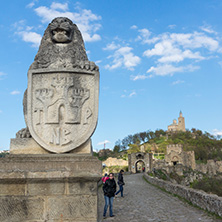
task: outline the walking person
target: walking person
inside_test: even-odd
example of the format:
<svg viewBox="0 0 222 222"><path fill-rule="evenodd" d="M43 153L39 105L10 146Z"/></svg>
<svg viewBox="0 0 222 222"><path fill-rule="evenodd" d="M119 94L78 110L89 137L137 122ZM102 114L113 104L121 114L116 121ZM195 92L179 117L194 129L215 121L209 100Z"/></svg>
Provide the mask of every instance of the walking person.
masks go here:
<svg viewBox="0 0 222 222"><path fill-rule="evenodd" d="M125 170L121 169L118 175L118 180L119 190L117 191L115 195L117 195L120 191L121 193L121 197L123 197L123 185L125 185L123 178L124 171Z"/></svg>
<svg viewBox="0 0 222 222"><path fill-rule="evenodd" d="M109 213L110 217L114 217L113 212L113 200L115 195L116 189L116 183L114 178L114 174L110 172L109 177L105 182L103 186L104 197L105 199L105 204L104 208L103 217L106 218L106 213L109 205Z"/></svg>

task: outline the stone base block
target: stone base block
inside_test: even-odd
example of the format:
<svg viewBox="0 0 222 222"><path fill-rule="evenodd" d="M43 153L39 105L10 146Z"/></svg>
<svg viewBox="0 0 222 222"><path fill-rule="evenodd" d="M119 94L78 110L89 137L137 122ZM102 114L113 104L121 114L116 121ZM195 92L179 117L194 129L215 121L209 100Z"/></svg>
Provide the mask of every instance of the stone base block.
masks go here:
<svg viewBox="0 0 222 222"><path fill-rule="evenodd" d="M10 153L13 154L47 154L52 153L46 150L42 147L32 138L13 138L15 139L11 139L10 146ZM92 154L91 138L79 147L71 151L70 153L87 154Z"/></svg>
<svg viewBox="0 0 222 222"><path fill-rule="evenodd" d="M101 163L97 158L89 156L70 154L52 154L50 155L10 155L5 158L1 158L0 163L0 221L3 222L53 222L59 221L74 222L88 222L96 222L98 215L98 200L97 198L98 188L97 184L101 177L102 169Z"/></svg>

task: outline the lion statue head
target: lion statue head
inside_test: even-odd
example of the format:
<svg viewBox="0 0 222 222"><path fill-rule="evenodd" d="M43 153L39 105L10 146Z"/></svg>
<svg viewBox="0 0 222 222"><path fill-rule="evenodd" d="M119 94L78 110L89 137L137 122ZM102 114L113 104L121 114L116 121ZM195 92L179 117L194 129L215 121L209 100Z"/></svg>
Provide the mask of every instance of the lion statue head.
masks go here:
<svg viewBox="0 0 222 222"><path fill-rule="evenodd" d="M59 68L73 68L77 67L78 68L94 70L98 70L98 68L94 62L90 62L87 57L83 39L81 34L76 24L75 24L69 19L65 17L57 17L50 23L45 31L37 54L35 57L34 61L30 67L30 69Z"/></svg>

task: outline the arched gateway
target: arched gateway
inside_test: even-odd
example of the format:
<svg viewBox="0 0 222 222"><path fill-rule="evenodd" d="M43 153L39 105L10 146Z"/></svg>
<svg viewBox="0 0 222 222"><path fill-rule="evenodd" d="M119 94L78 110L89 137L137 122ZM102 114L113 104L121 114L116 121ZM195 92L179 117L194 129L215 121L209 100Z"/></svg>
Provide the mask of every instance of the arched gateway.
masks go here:
<svg viewBox="0 0 222 222"><path fill-rule="evenodd" d="M128 162L129 172L134 173L144 172L148 172L148 171L152 170L152 153L149 153L140 152L136 153L128 154Z"/></svg>

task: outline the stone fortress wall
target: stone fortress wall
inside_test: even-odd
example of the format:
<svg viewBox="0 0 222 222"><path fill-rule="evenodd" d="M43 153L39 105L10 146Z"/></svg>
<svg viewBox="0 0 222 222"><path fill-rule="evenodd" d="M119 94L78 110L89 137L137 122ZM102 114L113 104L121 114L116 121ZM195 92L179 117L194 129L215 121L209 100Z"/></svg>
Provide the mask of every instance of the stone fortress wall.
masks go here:
<svg viewBox="0 0 222 222"><path fill-rule="evenodd" d="M206 164L196 164L196 170L205 174L214 175L216 175L222 173L222 161L220 161L208 160Z"/></svg>
<svg viewBox="0 0 222 222"><path fill-rule="evenodd" d="M177 164L181 164L184 166L192 168L194 171L196 167L195 158L195 156L194 151L183 151L183 146L180 144L172 144L167 146L165 158L166 163L167 163L170 165Z"/></svg>

